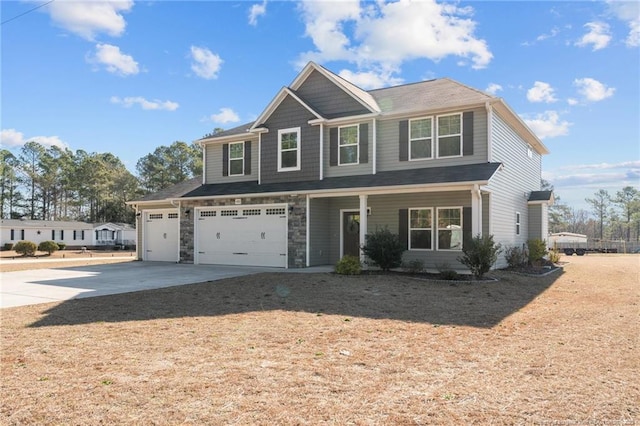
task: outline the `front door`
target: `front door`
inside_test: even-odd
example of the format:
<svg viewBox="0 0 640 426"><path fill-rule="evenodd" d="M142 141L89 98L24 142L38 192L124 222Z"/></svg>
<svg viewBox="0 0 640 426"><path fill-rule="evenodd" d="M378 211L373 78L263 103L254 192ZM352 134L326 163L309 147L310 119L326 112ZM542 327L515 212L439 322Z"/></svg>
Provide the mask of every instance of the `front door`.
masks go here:
<svg viewBox="0 0 640 426"><path fill-rule="evenodd" d="M343 212L343 255L349 255L359 257L360 255L360 216L359 212Z"/></svg>

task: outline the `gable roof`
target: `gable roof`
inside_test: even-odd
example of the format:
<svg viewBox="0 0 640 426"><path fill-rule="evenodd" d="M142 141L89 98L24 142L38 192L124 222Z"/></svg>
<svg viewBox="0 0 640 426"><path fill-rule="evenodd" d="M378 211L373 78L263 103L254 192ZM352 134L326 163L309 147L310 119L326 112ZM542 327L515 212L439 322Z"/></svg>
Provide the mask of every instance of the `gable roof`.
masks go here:
<svg viewBox="0 0 640 426"><path fill-rule="evenodd" d="M531 191L528 200L529 204L546 203L553 204L554 198L553 191L547 190L542 191Z"/></svg>
<svg viewBox="0 0 640 426"><path fill-rule="evenodd" d="M128 204L133 204L163 201L178 198L202 185L202 176L198 176L186 181L178 183L153 193L147 195L138 200L126 202Z"/></svg>
<svg viewBox="0 0 640 426"><path fill-rule="evenodd" d="M249 130L254 130L260 127L286 98L288 96L292 97L296 101L314 115L317 119L321 119L323 117L321 115L305 102L290 89L287 87L283 87L274 98L263 112L259 116Z"/></svg>
<svg viewBox="0 0 640 426"><path fill-rule="evenodd" d="M92 223L77 221L32 220L30 219L1 219L0 224L2 228L14 228L19 229L20 227L27 228L43 228L58 229L62 228L67 229L75 228L80 229L88 229L94 226Z"/></svg>

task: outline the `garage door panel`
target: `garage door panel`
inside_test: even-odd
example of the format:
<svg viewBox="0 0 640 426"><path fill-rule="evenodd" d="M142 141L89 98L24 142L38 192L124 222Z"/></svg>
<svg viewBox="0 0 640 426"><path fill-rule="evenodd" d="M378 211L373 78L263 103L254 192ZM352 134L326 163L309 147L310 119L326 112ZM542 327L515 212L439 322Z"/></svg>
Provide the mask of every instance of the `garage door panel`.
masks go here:
<svg viewBox="0 0 640 426"><path fill-rule="evenodd" d="M177 210L164 210L162 211L151 211L145 212L144 235L145 240L144 251L144 260L151 261L178 261L177 256L179 240L179 223Z"/></svg>
<svg viewBox="0 0 640 426"><path fill-rule="evenodd" d="M210 209L202 210L197 232L198 258L198 263L207 264L217 264L286 267L287 233L287 221L286 214L267 214L268 208L260 208L252 207L237 209ZM280 208L277 212L284 213L284 209Z"/></svg>

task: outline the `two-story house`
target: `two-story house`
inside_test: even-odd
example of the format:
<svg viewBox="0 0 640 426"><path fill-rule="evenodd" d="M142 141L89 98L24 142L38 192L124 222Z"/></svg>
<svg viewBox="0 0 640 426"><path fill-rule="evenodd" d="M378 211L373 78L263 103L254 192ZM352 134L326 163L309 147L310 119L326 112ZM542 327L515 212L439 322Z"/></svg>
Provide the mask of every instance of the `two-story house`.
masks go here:
<svg viewBox="0 0 640 426"><path fill-rule="evenodd" d="M428 269L447 264L453 268L463 267L458 261L465 239L480 234L492 234L495 241L507 246L525 244L528 239L547 237L547 206L553 201L551 192L541 190L541 158L549 151L503 100L446 78L368 91L359 88L321 66L309 62L290 85L282 88L255 121L203 138L204 176L131 203L138 210L139 259L215 264L295 267L334 264L345 254L360 255L366 234L385 227L398 234L406 247L405 260L421 259Z"/></svg>

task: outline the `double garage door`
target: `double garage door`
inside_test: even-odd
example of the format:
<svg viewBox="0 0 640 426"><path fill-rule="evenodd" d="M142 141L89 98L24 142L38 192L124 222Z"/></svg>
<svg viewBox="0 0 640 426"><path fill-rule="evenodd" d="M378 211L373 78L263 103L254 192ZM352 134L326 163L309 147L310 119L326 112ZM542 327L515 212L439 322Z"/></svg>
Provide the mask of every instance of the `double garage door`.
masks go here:
<svg viewBox="0 0 640 426"><path fill-rule="evenodd" d="M279 267L287 267L287 212L285 206L239 206L220 208L195 208L195 227L194 231L195 243L195 263L204 264L237 265Z"/></svg>

